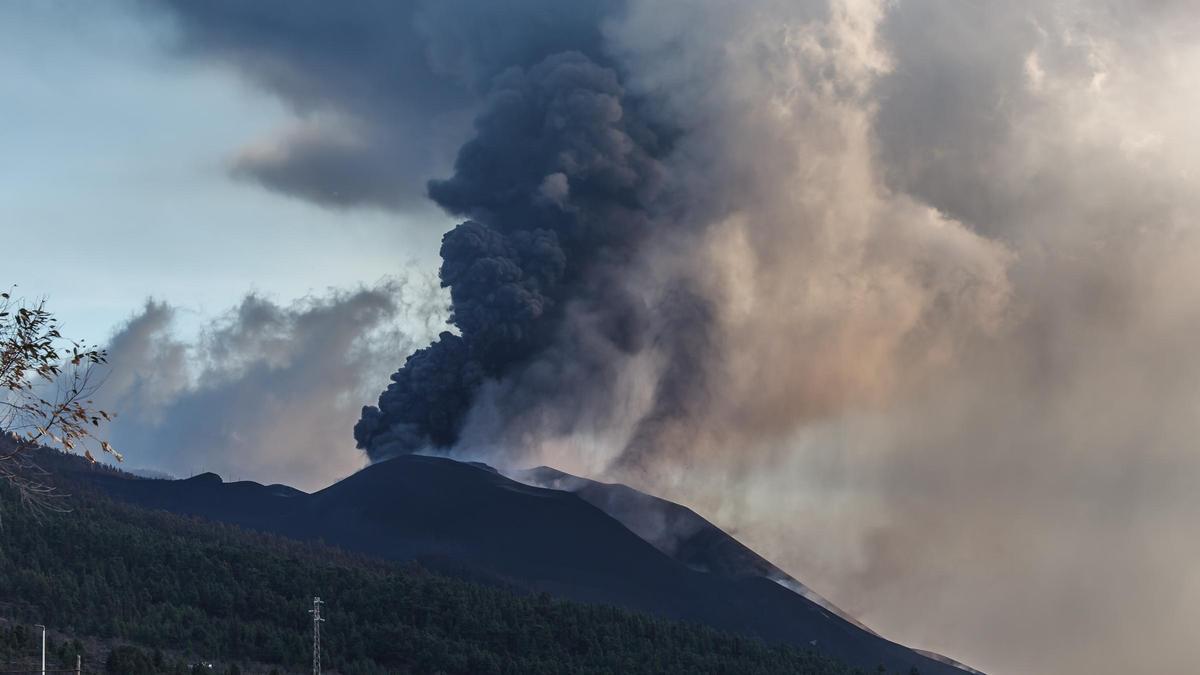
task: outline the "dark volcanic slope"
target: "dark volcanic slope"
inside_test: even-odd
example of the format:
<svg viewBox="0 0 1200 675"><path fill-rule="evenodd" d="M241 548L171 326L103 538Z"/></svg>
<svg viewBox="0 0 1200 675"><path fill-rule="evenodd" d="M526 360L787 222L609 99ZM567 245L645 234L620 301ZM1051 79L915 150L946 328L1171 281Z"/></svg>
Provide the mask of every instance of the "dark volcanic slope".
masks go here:
<svg viewBox="0 0 1200 675"><path fill-rule="evenodd" d="M604 483L582 478L543 466L513 474L513 478L525 483L574 493L614 518L662 552L694 569L732 577L755 577L778 578L786 576L784 572L688 508L641 492L624 485Z"/></svg>
<svg viewBox="0 0 1200 675"><path fill-rule="evenodd" d="M438 458L405 456L374 465L312 496L280 486L264 486L251 482L225 483L211 473L180 481L144 480L97 474L92 480L112 495L144 506L206 517L301 539L319 539L346 549L393 559L429 559L449 561L532 590L542 590L577 600L608 603L817 649L867 670L882 664L891 672L907 673L914 665L923 674L963 675L961 671L869 633L762 576L707 573L671 558L574 493L528 486L480 467Z"/></svg>
<svg viewBox="0 0 1200 675"><path fill-rule="evenodd" d="M640 537L670 557L696 570L734 578L758 577L776 581L864 630L870 629L715 525L685 506L650 495L621 484L604 483L583 478L548 467L543 466L515 473L511 476L521 482L574 493L620 522Z"/></svg>

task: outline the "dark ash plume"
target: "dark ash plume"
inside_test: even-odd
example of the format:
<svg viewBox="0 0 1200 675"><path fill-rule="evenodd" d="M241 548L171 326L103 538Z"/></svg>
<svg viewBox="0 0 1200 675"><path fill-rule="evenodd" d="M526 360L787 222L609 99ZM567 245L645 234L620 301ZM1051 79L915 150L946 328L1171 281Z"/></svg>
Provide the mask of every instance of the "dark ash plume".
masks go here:
<svg viewBox="0 0 1200 675"><path fill-rule="evenodd" d="M598 51L603 17L619 10L623 3L600 0L512 0L500 3L483 0L403 0L346 4L314 0L208 1L167 0L146 5L158 9L167 5L180 28L179 50L237 68L246 78L278 96L296 111L298 122L242 149L230 161L232 175L257 182L269 189L333 207L371 207L402 211L425 207L424 182L444 173L470 131L469 123L493 78L508 67L530 67L546 56L567 50Z"/></svg>
<svg viewBox="0 0 1200 675"><path fill-rule="evenodd" d="M576 51L551 55L528 70L513 68L497 77L488 101L476 122L476 136L460 150L452 179L430 182L429 196L448 212L468 218L443 237L441 283L451 291L451 322L460 333L443 333L435 343L409 357L375 407L366 407L355 431L356 441L375 459L432 446L453 446L480 387L487 378L502 378L539 357L560 335L569 305L614 328L605 338L626 352L637 344L626 327L636 324L641 310L636 299L611 290L651 231L647 205L658 190L660 169L656 159L663 151L662 135L644 120L620 84L617 72Z"/></svg>

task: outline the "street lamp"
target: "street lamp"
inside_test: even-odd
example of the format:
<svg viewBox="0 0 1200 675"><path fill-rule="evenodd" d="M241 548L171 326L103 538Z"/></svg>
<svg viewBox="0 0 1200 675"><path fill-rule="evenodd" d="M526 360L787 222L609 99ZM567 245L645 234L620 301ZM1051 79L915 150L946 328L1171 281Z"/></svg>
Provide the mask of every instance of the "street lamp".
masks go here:
<svg viewBox="0 0 1200 675"><path fill-rule="evenodd" d="M41 652L41 673L45 675L46 671L46 626L39 624L34 626L42 629Z"/></svg>

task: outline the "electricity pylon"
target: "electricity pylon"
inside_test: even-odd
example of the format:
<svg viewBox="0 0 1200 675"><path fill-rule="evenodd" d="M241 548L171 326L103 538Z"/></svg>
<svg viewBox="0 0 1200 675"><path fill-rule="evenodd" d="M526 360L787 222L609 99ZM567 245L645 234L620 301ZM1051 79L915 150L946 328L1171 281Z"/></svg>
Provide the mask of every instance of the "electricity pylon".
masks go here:
<svg viewBox="0 0 1200 675"><path fill-rule="evenodd" d="M321 669L320 623L325 621L320 615L320 606L325 603L318 597L313 597L313 609L308 611L313 617L313 646L312 659L313 675L320 675Z"/></svg>

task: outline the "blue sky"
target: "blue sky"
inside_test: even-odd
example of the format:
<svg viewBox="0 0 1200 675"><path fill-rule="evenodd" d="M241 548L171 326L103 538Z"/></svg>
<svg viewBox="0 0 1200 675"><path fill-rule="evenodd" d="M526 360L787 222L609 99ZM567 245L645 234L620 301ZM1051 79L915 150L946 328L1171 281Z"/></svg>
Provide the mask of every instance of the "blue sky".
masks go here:
<svg viewBox="0 0 1200 675"><path fill-rule="evenodd" d="M218 66L179 57L173 50L174 28L164 20L124 3L0 3L0 86L5 104L0 116L0 225L6 250L4 284L15 283L26 296L47 296L71 336L100 343L151 296L179 307L180 331L195 330L205 318L225 311L251 289L282 302L335 287L349 287L401 272L410 264L435 269L438 239L447 226L439 215L407 216L366 209L325 209L229 176L227 166L236 151L293 123L296 115L286 105Z"/></svg>

